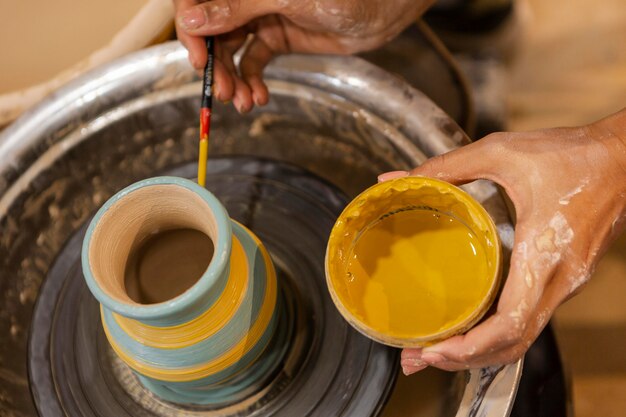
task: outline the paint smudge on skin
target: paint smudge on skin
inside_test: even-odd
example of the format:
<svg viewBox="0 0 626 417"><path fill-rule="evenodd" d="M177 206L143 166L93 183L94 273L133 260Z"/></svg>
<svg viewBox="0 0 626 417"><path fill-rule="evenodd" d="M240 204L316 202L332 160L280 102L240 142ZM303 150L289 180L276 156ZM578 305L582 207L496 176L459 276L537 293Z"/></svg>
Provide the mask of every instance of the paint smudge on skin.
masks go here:
<svg viewBox="0 0 626 417"><path fill-rule="evenodd" d="M539 313L536 320L538 329L543 329L547 321L551 315L551 313L549 309L546 308L539 312Z"/></svg>
<svg viewBox="0 0 626 417"><path fill-rule="evenodd" d="M422 360L414 358L406 358L408 359L403 359L401 362L402 365L405 365L415 367L420 367L428 364Z"/></svg>
<svg viewBox="0 0 626 417"><path fill-rule="evenodd" d="M520 270L527 267L528 259L528 250L526 242L521 242L514 246L513 251L513 255L512 259L514 268Z"/></svg>
<svg viewBox="0 0 626 417"><path fill-rule="evenodd" d="M588 282L593 272L594 271L584 267L579 269L578 273L572 276L571 283L570 294L573 293Z"/></svg>
<svg viewBox="0 0 626 417"><path fill-rule="evenodd" d="M528 248L526 242L520 242L515 249L516 259L516 269L520 270L524 270L524 281L526 285L529 289L534 287L535 278L530 269L528 262Z"/></svg>
<svg viewBox="0 0 626 417"><path fill-rule="evenodd" d="M230 17L232 13L231 7L219 5L220 4L210 4L207 17L207 22L211 19L219 18L224 20Z"/></svg>
<svg viewBox="0 0 626 417"><path fill-rule="evenodd" d="M573 197L581 192L589 182L589 179L586 178L576 188L569 192L560 199L559 202L560 205L568 205L572 197Z"/></svg>
<svg viewBox="0 0 626 417"><path fill-rule="evenodd" d="M554 242L558 249L564 249L572 240L574 236L574 233L564 216L558 211L551 220L549 226L554 229L555 233L555 240Z"/></svg>
<svg viewBox="0 0 626 417"><path fill-rule="evenodd" d="M527 243L525 242L520 242L517 247L516 251L524 262L527 260Z"/></svg>
<svg viewBox="0 0 626 417"><path fill-rule="evenodd" d="M553 266L560 261L562 254L571 242L574 236L574 233L562 213L557 212L550 221L547 228L538 236L535 239L535 245L540 254L539 259L543 268L548 268Z"/></svg>
<svg viewBox="0 0 626 417"><path fill-rule="evenodd" d="M543 252L552 252L557 249L554 240L556 231L552 228L548 228L541 234L535 239L535 244L538 251Z"/></svg>
<svg viewBox="0 0 626 417"><path fill-rule="evenodd" d="M513 320L515 324L515 325L518 329L526 312L528 309L528 305L525 300L522 300L514 311L510 312L509 315Z"/></svg>
<svg viewBox="0 0 626 417"><path fill-rule="evenodd" d="M318 22L334 28L339 32L344 32L348 34L352 33L356 33L359 26L353 16L353 11L350 4L345 4L338 8L336 7L329 8L327 2L315 1L313 5L313 15Z"/></svg>
<svg viewBox="0 0 626 417"><path fill-rule="evenodd" d="M528 288L533 288L534 284L534 278L530 270L527 268L524 278L526 284Z"/></svg>

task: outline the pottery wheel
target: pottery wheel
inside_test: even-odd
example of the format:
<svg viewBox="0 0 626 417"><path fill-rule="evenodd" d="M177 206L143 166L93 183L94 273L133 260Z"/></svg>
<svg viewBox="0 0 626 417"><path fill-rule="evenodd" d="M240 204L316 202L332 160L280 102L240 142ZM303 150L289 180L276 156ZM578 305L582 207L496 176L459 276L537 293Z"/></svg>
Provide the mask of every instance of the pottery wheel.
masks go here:
<svg viewBox="0 0 626 417"><path fill-rule="evenodd" d="M287 353L279 372L246 399L218 409L183 407L160 400L140 385L134 374L111 352L101 326L98 305L87 289L80 266L80 252L85 226L79 229L60 252L41 288L33 319L29 348L29 371L32 389L38 411L42 416L69 415L117 416L182 415L274 415L278 416L337 415L365 416L379 414L394 383L397 352L364 338L342 320L327 293L323 265L327 237L334 221L348 200L339 190L307 172L286 164L247 158L218 158L210 161L207 188L220 199L232 217L252 229L266 245L277 268L282 293L286 301ZM164 174L193 178L197 165L189 163Z"/></svg>
<svg viewBox="0 0 626 417"><path fill-rule="evenodd" d="M216 101L211 140L211 177L209 188L223 201L231 216L252 228L269 248L280 275L288 321L284 323L287 351L282 368L243 400L219 410L178 408L158 400L142 388L129 370L114 359L103 337L94 298L89 297L77 264L82 228L107 198L129 184L161 173L194 177L198 135L198 93L202 86L187 61L187 50L175 42L149 48L97 69L54 93L29 114L0 133L0 416L61 415L209 415L360 416L376 415L386 401L398 367L397 352L375 344L360 336L341 319L327 293L323 271L324 250L331 225L345 203L375 181L379 172L412 168L432 156L447 152L468 141L455 123L424 95L387 73L357 58L289 55L276 58L264 72L273 99L266 105L243 115ZM520 361L505 367L445 375L437 385L428 371L412 378L400 378L385 414L405 417L408 408L392 407L399 396L413 400L410 410L423 415L451 416L508 415L522 368ZM468 184L469 192L488 209L500 231L506 261L514 239L511 219L497 188L487 181ZM401 383L423 378L425 390ZM428 399L437 407L424 409ZM243 159L234 155L268 159Z"/></svg>

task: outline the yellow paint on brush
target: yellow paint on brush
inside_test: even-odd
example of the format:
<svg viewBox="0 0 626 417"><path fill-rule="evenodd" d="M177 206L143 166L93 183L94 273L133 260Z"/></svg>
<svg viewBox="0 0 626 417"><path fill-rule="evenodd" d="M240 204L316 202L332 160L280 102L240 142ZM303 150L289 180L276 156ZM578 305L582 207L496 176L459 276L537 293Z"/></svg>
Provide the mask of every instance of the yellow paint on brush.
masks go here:
<svg viewBox="0 0 626 417"><path fill-rule="evenodd" d="M326 253L326 275L330 293L339 311L355 328L373 339L391 346L404 347L424 346L466 330L476 323L487 310L496 295L500 278L500 246L495 225L482 206L462 190L446 182L424 177L405 177L374 185L358 196L343 210L331 232Z"/></svg>
<svg viewBox="0 0 626 417"><path fill-rule="evenodd" d="M198 172L198 184L204 187L206 182L207 163L208 153L208 138L202 138L199 143L199 149Z"/></svg>
<svg viewBox="0 0 626 417"><path fill-rule="evenodd" d="M364 231L349 255L346 271L347 291L353 314L363 320L365 324L382 333L398 337L426 336L456 324L477 308L490 286L485 252L481 244L469 228L453 217L430 210L406 210L383 218Z"/></svg>

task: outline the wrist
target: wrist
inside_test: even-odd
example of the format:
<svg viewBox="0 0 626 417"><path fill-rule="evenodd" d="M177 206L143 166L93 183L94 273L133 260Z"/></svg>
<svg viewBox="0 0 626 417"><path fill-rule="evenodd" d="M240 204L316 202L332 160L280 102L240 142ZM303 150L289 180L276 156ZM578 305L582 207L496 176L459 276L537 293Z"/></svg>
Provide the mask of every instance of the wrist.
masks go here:
<svg viewBox="0 0 626 417"><path fill-rule="evenodd" d="M619 169L616 174L621 176L622 179L626 180L626 108L614 114L593 123L587 127L590 137L604 145L609 153L609 157L613 160Z"/></svg>
<svg viewBox="0 0 626 417"><path fill-rule="evenodd" d="M622 216L626 216L626 108L616 113L587 126L590 137L602 144L608 152L609 160L609 164L606 168L610 176L613 177L611 182L617 187L615 195L622 207Z"/></svg>

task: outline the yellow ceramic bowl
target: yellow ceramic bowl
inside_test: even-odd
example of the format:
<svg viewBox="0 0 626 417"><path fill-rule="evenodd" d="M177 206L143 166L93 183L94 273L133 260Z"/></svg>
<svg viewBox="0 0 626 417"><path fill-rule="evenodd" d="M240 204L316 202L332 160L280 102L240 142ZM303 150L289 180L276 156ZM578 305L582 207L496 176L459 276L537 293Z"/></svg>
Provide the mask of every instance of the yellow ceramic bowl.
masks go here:
<svg viewBox="0 0 626 417"><path fill-rule="evenodd" d="M326 256L326 277L330 293L339 311L350 324L366 336L385 344L398 347L417 347L427 345L467 330L481 318L494 300L500 283L501 267L501 248L495 225L486 210L463 190L443 181L422 177L404 177L374 185L355 198L340 215L330 235Z"/></svg>

